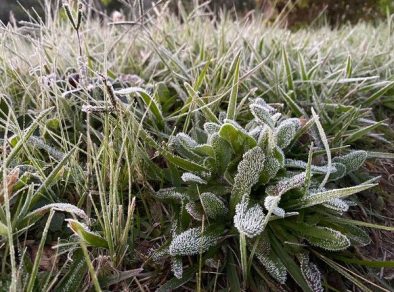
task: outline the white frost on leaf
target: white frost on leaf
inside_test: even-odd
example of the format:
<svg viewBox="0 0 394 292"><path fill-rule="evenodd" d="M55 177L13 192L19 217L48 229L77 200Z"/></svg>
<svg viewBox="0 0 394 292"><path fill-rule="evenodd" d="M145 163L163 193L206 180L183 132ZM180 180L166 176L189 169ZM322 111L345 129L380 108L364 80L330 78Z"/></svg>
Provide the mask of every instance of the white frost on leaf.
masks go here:
<svg viewBox="0 0 394 292"><path fill-rule="evenodd" d="M234 220L234 225L238 230L241 233L245 234L247 237L252 238L260 234L264 229L264 219L265 217L263 209L259 204L255 204L255 205L249 208L249 200L246 195L242 199L242 201L236 205Z"/></svg>
<svg viewBox="0 0 394 292"><path fill-rule="evenodd" d="M205 180L198 176L194 174L189 172L186 172L182 174L181 179L185 182L190 183L207 184L207 182Z"/></svg>
<svg viewBox="0 0 394 292"><path fill-rule="evenodd" d="M219 237L212 234L202 234L201 228L191 228L177 235L172 241L169 247L169 251L170 255L175 256L182 256L193 255L203 253L208 250L211 246L215 245Z"/></svg>

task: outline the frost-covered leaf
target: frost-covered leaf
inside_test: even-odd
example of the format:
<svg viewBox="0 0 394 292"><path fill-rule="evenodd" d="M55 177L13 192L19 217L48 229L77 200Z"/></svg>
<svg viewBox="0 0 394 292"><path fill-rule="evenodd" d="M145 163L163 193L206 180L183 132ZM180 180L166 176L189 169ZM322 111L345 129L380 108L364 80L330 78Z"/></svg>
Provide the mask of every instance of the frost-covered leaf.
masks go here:
<svg viewBox="0 0 394 292"><path fill-rule="evenodd" d="M320 137L325 149L327 156L327 169L330 171L331 169L332 160L331 157L331 153L326 135L324 130L319 120L319 118L317 114L315 112L313 108L311 108L312 114L319 133ZM327 182L330 175L330 172L328 172L327 172L323 180L320 185L321 188L324 187Z"/></svg>
<svg viewBox="0 0 394 292"><path fill-rule="evenodd" d="M261 180L262 184L266 184L267 183L273 178L274 178L281 167L281 165L277 158L273 157L267 157L264 163L264 166L263 170L261 174Z"/></svg>
<svg viewBox="0 0 394 292"><path fill-rule="evenodd" d="M173 256L175 257L171 257L171 270L176 278L180 279L181 278L182 278L183 273L183 269L182 258L179 256Z"/></svg>
<svg viewBox="0 0 394 292"><path fill-rule="evenodd" d="M185 206L185 208L189 215L193 217L194 219L198 221L202 221L203 215L203 209L201 205L196 203L197 202L188 202Z"/></svg>
<svg viewBox="0 0 394 292"><path fill-rule="evenodd" d="M311 165L311 172L317 174L325 174L329 172L331 173L330 179L333 175L333 174L337 172L336 165L337 164L333 164L330 170L327 166L321 166ZM300 160L286 159L285 162L286 167L290 168L301 169L306 169L307 167L307 163L303 161Z"/></svg>
<svg viewBox="0 0 394 292"><path fill-rule="evenodd" d="M350 246L350 242L348 238L340 232L336 230L326 227L308 225L301 233L306 239L309 243L315 246L328 250L333 251L337 251L345 249Z"/></svg>
<svg viewBox="0 0 394 292"><path fill-rule="evenodd" d="M206 184L207 182L205 180L198 176L194 174L189 172L186 172L182 174L181 179L185 182L189 183Z"/></svg>
<svg viewBox="0 0 394 292"><path fill-rule="evenodd" d="M300 126L300 122L299 119L292 118L294 119L288 119L283 121L275 130L275 134L277 142L277 145L282 149L287 148L285 147L289 146L296 134L296 133Z"/></svg>
<svg viewBox="0 0 394 292"><path fill-rule="evenodd" d="M280 196L266 196L264 200L264 206L268 211L272 209L272 213L277 216L283 218L284 218L286 213L284 209L277 206L280 200Z"/></svg>
<svg viewBox="0 0 394 292"><path fill-rule="evenodd" d="M287 269L279 258L275 255L271 249L268 237L266 236L262 236L258 239L259 241L255 251L255 254L257 258L271 276L280 283L283 284L286 282L287 276Z"/></svg>
<svg viewBox="0 0 394 292"><path fill-rule="evenodd" d="M258 145L244 153L242 161L238 164L237 173L234 180L231 201L231 206L235 206L241 199L244 194L249 194L253 185L255 185L258 181L261 173L264 167L265 157L264 152Z"/></svg>
<svg viewBox="0 0 394 292"><path fill-rule="evenodd" d="M304 183L305 182L306 174L307 173L303 172L288 179L284 179L280 181L274 186L269 186L266 191L270 196L279 196L279 197L283 194L292 189L301 187Z"/></svg>
<svg viewBox="0 0 394 292"><path fill-rule="evenodd" d="M332 181L334 181L340 179L344 177L346 173L346 167L344 164L336 162L335 161L332 165L333 168L335 168L335 172L332 172L330 175L329 179Z"/></svg>
<svg viewBox="0 0 394 292"><path fill-rule="evenodd" d="M228 209L223 201L213 193L205 192L200 195L200 200L202 204L203 208L205 212L208 217L213 219L218 218L224 216L228 213Z"/></svg>
<svg viewBox="0 0 394 292"><path fill-rule="evenodd" d="M250 109L255 118L255 119L264 124L268 125L271 129L274 128L274 121L272 120L270 111L264 106L260 104L254 103L250 105Z"/></svg>
<svg viewBox="0 0 394 292"><path fill-rule="evenodd" d="M300 266L302 274L308 285L310 287L313 292L323 292L324 290L322 284L321 274L316 265L314 264L309 261L309 257L307 253L303 253L298 256L298 257L300 261Z"/></svg>
<svg viewBox="0 0 394 292"><path fill-rule="evenodd" d="M176 188L163 188L165 189L160 189L160 190L152 194L155 198L162 200L168 200L170 199L180 201L185 198L186 198L187 195L180 193L176 191Z"/></svg>
<svg viewBox="0 0 394 292"><path fill-rule="evenodd" d="M218 135L216 134L212 136L212 146L214 150L214 152L216 163L217 171L219 174L223 174L227 168L232 159L233 151L230 143Z"/></svg>
<svg viewBox="0 0 394 292"><path fill-rule="evenodd" d="M249 201L246 195L245 195L240 203L237 204L235 210L234 222L234 226L238 229L239 232L245 234L247 237L252 238L260 234L264 229L264 220L265 216L263 210L263 209L260 205L256 204L249 208Z"/></svg>
<svg viewBox="0 0 394 292"><path fill-rule="evenodd" d="M208 123L205 123L203 127L204 127L205 132L209 135L213 135L219 132L220 128L220 125L215 123L210 122L206 122Z"/></svg>
<svg viewBox="0 0 394 292"><path fill-rule="evenodd" d="M353 151L346 155L333 158L333 162L335 162L342 163L346 168L346 173L348 173L358 169L359 168L363 165L367 157L367 152L362 150L357 150L359 151Z"/></svg>
<svg viewBox="0 0 394 292"><path fill-rule="evenodd" d="M202 234L201 228L191 228L177 235L171 242L169 247L169 251L170 255L175 256L182 256L193 255L203 253L216 244L217 240L219 239L219 235L212 232L205 232Z"/></svg>
<svg viewBox="0 0 394 292"><path fill-rule="evenodd" d="M376 186L376 184L364 184L366 185L362 185L351 187L339 189L335 189L321 192L312 194L303 198L297 205L298 208L305 208L320 204L325 203L333 199L339 198L343 198L354 194L368 189L372 187Z"/></svg>

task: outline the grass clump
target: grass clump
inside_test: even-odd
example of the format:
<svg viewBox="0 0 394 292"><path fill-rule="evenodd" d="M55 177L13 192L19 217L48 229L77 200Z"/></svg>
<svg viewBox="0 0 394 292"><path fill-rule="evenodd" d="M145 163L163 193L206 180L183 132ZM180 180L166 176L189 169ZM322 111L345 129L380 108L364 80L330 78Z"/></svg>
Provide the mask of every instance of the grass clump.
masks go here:
<svg viewBox="0 0 394 292"><path fill-rule="evenodd" d="M145 18L143 26L108 25L84 16L82 8L67 6L65 15L55 7L46 19L1 27L0 80L1 190L0 195L0 250L2 287L13 290L55 290L96 289L165 290L177 288L203 290L277 289L316 291L327 289L388 289L389 285L372 269L393 267L392 260L376 261L361 254L357 248L367 246L371 240L366 227L390 231L394 229L383 224L380 214L366 207L369 199L381 198L389 205L388 195L391 190L383 163L391 167L393 133L391 116L393 100L391 19L375 28L366 24L329 30L325 27L294 32L268 25L258 15L237 21L225 13L215 17L202 5L189 14L171 15L163 5L148 13L138 13ZM383 175L379 189L377 175ZM365 42L366 33L374 43Z"/></svg>

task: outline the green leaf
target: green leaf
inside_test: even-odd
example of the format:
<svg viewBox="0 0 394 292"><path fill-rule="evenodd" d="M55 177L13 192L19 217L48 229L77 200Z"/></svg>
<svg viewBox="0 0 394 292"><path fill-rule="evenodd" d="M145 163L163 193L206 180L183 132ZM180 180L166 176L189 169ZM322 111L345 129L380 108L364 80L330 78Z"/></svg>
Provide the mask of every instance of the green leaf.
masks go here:
<svg viewBox="0 0 394 292"><path fill-rule="evenodd" d="M375 129L379 127L385 123L382 121L381 121L360 129L356 131L351 133L349 136L344 139L343 143L351 143L356 141L362 138L370 132Z"/></svg>
<svg viewBox="0 0 394 292"><path fill-rule="evenodd" d="M54 291L70 292L74 292L79 289L88 269L84 256L81 249L77 249L72 256L72 261L70 265L66 274L61 279L57 285L54 289Z"/></svg>
<svg viewBox="0 0 394 292"><path fill-rule="evenodd" d="M230 95L229 104L228 106L226 118L228 119L235 120L236 114L236 110L238 94L239 80L240 63L241 59L240 58L241 50L237 55L234 61L235 67L233 75L232 87Z"/></svg>
<svg viewBox="0 0 394 292"><path fill-rule="evenodd" d="M228 142L229 142L233 149L236 154L243 152L243 149L249 149L253 148L257 144L255 140L244 131L243 130L236 127L232 124L230 123L226 123L221 126L219 133L219 136L226 140Z"/></svg>
<svg viewBox="0 0 394 292"><path fill-rule="evenodd" d="M87 243L87 244L95 247L108 248L108 244L106 240L97 234L89 230L89 229L86 225L82 224L76 220L72 219L67 219L68 223L68 227L77 235L78 235L80 239Z"/></svg>
<svg viewBox="0 0 394 292"><path fill-rule="evenodd" d="M337 251L345 249L350 246L350 242L348 238L340 232L336 230L327 227L317 226L307 224L298 222L294 222L286 221L284 224L302 236L311 244L318 247L328 250L333 251Z"/></svg>
<svg viewBox="0 0 394 292"><path fill-rule="evenodd" d="M162 150L162 155L171 163L187 171L194 172L209 172L209 170L205 167L192 161L183 158L175 155L169 152L170 151Z"/></svg>
<svg viewBox="0 0 394 292"><path fill-rule="evenodd" d="M6 225L1 222L0 223L0 235L4 237L7 237L8 231L8 229Z"/></svg>
<svg viewBox="0 0 394 292"><path fill-rule="evenodd" d="M215 157L217 170L217 173L222 174L224 174L227 168L231 161L233 154L234 153L232 149L231 144L217 134L215 134L212 138L212 146L214 150Z"/></svg>

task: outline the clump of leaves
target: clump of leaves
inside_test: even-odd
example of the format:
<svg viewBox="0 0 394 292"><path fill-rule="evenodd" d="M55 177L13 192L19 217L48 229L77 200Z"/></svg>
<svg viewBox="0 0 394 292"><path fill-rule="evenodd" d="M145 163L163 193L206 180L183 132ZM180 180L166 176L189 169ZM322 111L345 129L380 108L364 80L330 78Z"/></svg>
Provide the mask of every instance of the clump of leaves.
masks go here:
<svg viewBox="0 0 394 292"><path fill-rule="evenodd" d="M170 202L180 210L174 224L172 239L157 252L162 256L166 254L172 258L174 274L178 278L182 277L182 256L205 255L206 260L218 254L210 251L239 250L245 286L252 266L262 265L270 275L280 283L285 283L289 274L303 290L322 291L321 276L317 266L308 259L311 251L342 251L353 245L367 245L369 241L367 232L340 219L353 203L347 197L370 188L375 184L367 182L356 186L337 188L338 180L361 166L366 158L366 151L354 151L332 158L328 143L318 117L312 109L313 117L305 124L299 119L285 117L261 98L256 98L250 102L249 120L243 126L233 119L219 118L220 123L206 122L200 134L193 138L185 133L179 133L170 139L169 147L174 154L169 161L183 171L178 178L182 183L175 187L161 189L153 195L163 201ZM304 160L293 159L294 149L292 145L297 145L298 149L307 149L308 144L297 141L302 136L315 137L317 143L325 144L325 151L318 151L312 145ZM313 123L317 128L321 138L301 133L313 132ZM312 164L318 157L321 165Z"/></svg>

